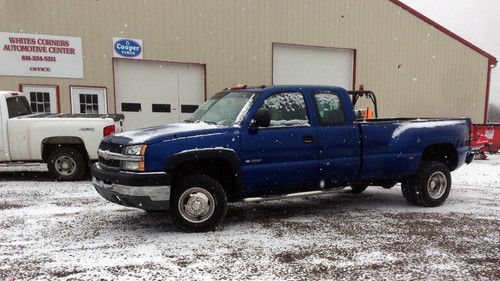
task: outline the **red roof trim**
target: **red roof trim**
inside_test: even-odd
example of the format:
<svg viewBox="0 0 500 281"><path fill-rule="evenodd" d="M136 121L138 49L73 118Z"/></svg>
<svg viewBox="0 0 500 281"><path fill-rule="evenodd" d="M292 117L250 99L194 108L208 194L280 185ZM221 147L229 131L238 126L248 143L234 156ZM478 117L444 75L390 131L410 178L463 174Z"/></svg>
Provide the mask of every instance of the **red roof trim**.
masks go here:
<svg viewBox="0 0 500 281"><path fill-rule="evenodd" d="M456 40L469 47L475 51L488 58L490 65L495 65L499 62L494 56L483 50L477 46L451 31L439 24L407 5L398 0L389 0L393 3L424 21L432 26L448 35Z"/></svg>

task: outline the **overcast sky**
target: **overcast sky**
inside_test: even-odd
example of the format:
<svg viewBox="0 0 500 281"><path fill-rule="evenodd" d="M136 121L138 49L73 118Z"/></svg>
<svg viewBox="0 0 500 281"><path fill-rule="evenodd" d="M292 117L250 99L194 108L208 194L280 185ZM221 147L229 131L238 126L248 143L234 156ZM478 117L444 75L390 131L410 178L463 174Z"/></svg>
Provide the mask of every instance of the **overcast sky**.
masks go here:
<svg viewBox="0 0 500 281"><path fill-rule="evenodd" d="M401 1L450 30L471 42L494 56L500 60L500 0L405 0ZM500 105L500 62L497 67L492 70L492 80L490 94L490 101Z"/></svg>

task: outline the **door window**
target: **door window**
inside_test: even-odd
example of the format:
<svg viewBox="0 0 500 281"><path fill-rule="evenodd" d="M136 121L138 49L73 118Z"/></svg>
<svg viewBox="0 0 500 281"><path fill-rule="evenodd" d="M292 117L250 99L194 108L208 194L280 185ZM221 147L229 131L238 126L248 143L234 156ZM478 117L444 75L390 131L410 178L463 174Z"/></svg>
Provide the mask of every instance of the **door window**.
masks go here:
<svg viewBox="0 0 500 281"><path fill-rule="evenodd" d="M73 86L70 88L72 97L72 109L73 113L80 114L103 114L107 113L106 106L106 88L88 87L79 87Z"/></svg>
<svg viewBox="0 0 500 281"><path fill-rule="evenodd" d="M319 91L314 93L313 92L315 103L316 103L317 113L320 125L328 125L343 124L345 120L344 113L340 100L337 94L331 91Z"/></svg>
<svg viewBox="0 0 500 281"><path fill-rule="evenodd" d="M29 92L29 95L31 107L33 113L50 113L51 111L50 97L50 93L48 92Z"/></svg>
<svg viewBox="0 0 500 281"><path fill-rule="evenodd" d="M98 98L97 94L81 94L79 95L80 103L80 113L83 114L98 114Z"/></svg>
<svg viewBox="0 0 500 281"><path fill-rule="evenodd" d="M266 99L263 106L266 109L271 113L271 122L269 127L295 127L310 126L309 120L307 114L307 110L304 98L301 92L289 92L285 93L274 94Z"/></svg>

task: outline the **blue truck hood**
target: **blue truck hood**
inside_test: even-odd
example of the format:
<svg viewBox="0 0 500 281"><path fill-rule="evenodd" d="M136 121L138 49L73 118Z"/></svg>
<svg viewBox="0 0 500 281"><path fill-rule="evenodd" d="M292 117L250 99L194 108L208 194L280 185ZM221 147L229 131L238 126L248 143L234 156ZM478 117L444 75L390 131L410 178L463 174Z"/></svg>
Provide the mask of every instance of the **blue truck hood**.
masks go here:
<svg viewBox="0 0 500 281"><path fill-rule="evenodd" d="M224 127L203 123L178 123L176 124L171 124L152 127L121 133L106 137L103 141L125 145L142 144L150 144L166 140L189 136L200 136L200 137L217 132L223 131L228 129L228 127Z"/></svg>

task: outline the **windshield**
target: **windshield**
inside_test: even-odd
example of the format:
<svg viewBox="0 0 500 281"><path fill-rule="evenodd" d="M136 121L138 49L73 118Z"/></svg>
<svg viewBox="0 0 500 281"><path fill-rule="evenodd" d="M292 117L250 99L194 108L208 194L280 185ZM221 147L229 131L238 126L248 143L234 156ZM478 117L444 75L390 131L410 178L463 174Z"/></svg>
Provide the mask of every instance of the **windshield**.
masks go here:
<svg viewBox="0 0 500 281"><path fill-rule="evenodd" d="M240 91L238 92L221 92L215 95L200 106L186 122L203 122L213 124L228 126L241 122L248 110L252 106L259 93L249 92L244 92Z"/></svg>
<svg viewBox="0 0 500 281"><path fill-rule="evenodd" d="M29 104L25 96L17 96L16 97L12 97L6 98L7 108L9 116L9 118L13 118L25 115L32 114L32 112Z"/></svg>

